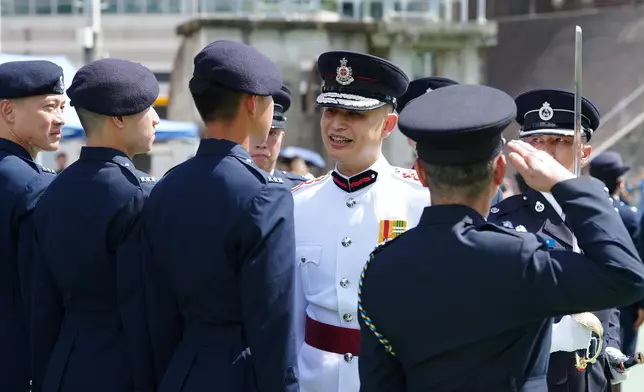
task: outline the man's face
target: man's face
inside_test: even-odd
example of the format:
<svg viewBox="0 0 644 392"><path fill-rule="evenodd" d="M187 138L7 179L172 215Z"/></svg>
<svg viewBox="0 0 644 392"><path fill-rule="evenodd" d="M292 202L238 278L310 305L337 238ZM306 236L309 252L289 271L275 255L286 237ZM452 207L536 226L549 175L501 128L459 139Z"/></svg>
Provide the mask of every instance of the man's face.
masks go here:
<svg viewBox="0 0 644 392"><path fill-rule="evenodd" d="M536 135L523 138L521 139L538 149L546 152L570 171L573 172L574 168L574 145L572 136L544 135ZM582 141L581 156L580 155L582 165L587 163L592 149L590 145L584 144Z"/></svg>
<svg viewBox="0 0 644 392"><path fill-rule="evenodd" d="M159 117L154 108L152 107L143 112L130 116L123 117L123 121L125 126L124 133L125 143L131 155L146 153L151 150L155 137L155 128L160 121Z"/></svg>
<svg viewBox="0 0 644 392"><path fill-rule="evenodd" d="M58 167L63 168L65 168L67 165L67 157L64 155L60 155L58 156L57 157L57 161Z"/></svg>
<svg viewBox="0 0 644 392"><path fill-rule="evenodd" d="M11 129L20 140L28 145L40 151L57 151L62 135L62 127L65 123L63 115L63 111L65 104L65 97L62 95L40 95L11 101L12 107L12 120Z"/></svg>
<svg viewBox="0 0 644 392"><path fill-rule="evenodd" d="M385 107L367 111L358 111L335 108L324 108L321 120L321 134L324 146L328 154L338 163L351 164L372 160L380 154L382 142L392 131L397 121L397 115L392 113Z"/></svg>
<svg viewBox="0 0 644 392"><path fill-rule="evenodd" d="M272 96L256 96L248 98L254 101L248 106L251 110L251 124L252 122L250 137L252 144L253 141L260 142L264 140L267 140L273 117L274 109L274 102Z"/></svg>
<svg viewBox="0 0 644 392"><path fill-rule="evenodd" d="M251 139L250 149L250 153L256 165L263 169L266 172L271 173L275 168L276 162L279 156L284 134L284 130L279 128L271 128L268 134L268 136L265 142L259 142Z"/></svg>

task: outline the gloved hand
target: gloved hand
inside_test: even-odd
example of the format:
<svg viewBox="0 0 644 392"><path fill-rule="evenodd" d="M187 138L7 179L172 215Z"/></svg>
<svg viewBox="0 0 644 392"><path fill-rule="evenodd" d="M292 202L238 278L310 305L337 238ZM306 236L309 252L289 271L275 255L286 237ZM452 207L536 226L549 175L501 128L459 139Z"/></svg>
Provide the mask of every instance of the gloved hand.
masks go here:
<svg viewBox="0 0 644 392"><path fill-rule="evenodd" d="M613 347L606 347L605 352L609 365L611 376L611 384L614 385L618 384L626 380L628 376L629 370L621 370L618 365L629 358L618 349Z"/></svg>
<svg viewBox="0 0 644 392"><path fill-rule="evenodd" d="M570 316L566 315L557 323L553 324L552 336L550 353L561 351L568 352L573 352L577 350L588 349L592 336L592 332L577 322Z"/></svg>

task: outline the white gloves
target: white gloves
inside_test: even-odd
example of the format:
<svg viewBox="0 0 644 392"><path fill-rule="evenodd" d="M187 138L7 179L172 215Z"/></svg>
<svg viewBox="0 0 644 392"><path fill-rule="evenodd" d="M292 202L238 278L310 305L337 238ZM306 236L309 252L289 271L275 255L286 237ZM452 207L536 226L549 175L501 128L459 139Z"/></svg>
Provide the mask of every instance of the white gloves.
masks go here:
<svg viewBox="0 0 644 392"><path fill-rule="evenodd" d="M629 358L618 349L613 347L605 347L605 354L608 361L611 374L611 384L614 385L618 384L626 380L628 376L628 370L621 370L617 364L621 363Z"/></svg>
<svg viewBox="0 0 644 392"><path fill-rule="evenodd" d="M561 351L568 352L573 352L577 350L588 349L592 335L591 331L575 321L571 316L566 315L557 323L553 324L552 339L550 353Z"/></svg>

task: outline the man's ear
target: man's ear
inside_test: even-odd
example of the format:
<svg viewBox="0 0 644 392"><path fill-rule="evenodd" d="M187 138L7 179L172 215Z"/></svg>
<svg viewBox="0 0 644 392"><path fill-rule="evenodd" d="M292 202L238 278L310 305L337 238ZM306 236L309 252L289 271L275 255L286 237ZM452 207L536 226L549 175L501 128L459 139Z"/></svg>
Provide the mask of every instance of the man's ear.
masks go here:
<svg viewBox="0 0 644 392"><path fill-rule="evenodd" d="M112 116L111 118L113 123L115 124L117 128L121 129L125 128L125 124L124 120L122 116Z"/></svg>
<svg viewBox="0 0 644 392"><path fill-rule="evenodd" d="M6 99L0 101L0 114L6 123L13 124L15 121L15 104L13 101Z"/></svg>
<svg viewBox="0 0 644 392"><path fill-rule="evenodd" d="M387 118L386 118L383 130L383 139L384 139L390 136L393 131L394 131L398 121L398 115L392 112L387 114Z"/></svg>
<svg viewBox="0 0 644 392"><path fill-rule="evenodd" d="M580 160L581 166L585 166L590 160L590 158L592 150L592 146L588 144L582 144L581 149L581 155Z"/></svg>
<svg viewBox="0 0 644 392"><path fill-rule="evenodd" d="M493 173L493 181L494 185L498 187L498 186L502 185L504 180L507 169L507 161L504 155L502 153L495 159L495 165Z"/></svg>
<svg viewBox="0 0 644 392"><path fill-rule="evenodd" d="M426 175L422 167L422 162L418 157L415 162L415 169L417 173L419 180L424 187L428 187L428 184Z"/></svg>

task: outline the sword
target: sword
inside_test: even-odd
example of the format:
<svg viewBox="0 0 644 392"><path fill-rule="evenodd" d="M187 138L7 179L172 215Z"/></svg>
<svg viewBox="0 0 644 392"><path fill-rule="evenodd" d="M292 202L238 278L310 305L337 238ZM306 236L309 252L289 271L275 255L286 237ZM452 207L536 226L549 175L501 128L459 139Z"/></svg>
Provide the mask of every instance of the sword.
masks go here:
<svg viewBox="0 0 644 392"><path fill-rule="evenodd" d="M573 166L573 174L578 178L581 174L581 141L582 93L582 30L580 26L576 26L575 30L574 75L574 125L573 148L574 157ZM583 371L586 367L588 363L594 363L600 354L603 340L603 329L600 321L594 314L586 312L586 313L571 315L573 319L597 335L596 342L596 347L592 350L584 350L586 355L581 356L575 352L575 358L576 366L579 371ZM573 235L573 251L577 253L581 253L576 236Z"/></svg>
<svg viewBox="0 0 644 392"><path fill-rule="evenodd" d="M580 26L576 26L575 32L574 77L574 128L573 147L574 159L573 174L577 177L581 176L581 127L582 105L582 30ZM580 250L575 236L573 236L573 251L580 254Z"/></svg>

